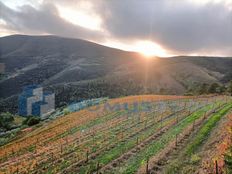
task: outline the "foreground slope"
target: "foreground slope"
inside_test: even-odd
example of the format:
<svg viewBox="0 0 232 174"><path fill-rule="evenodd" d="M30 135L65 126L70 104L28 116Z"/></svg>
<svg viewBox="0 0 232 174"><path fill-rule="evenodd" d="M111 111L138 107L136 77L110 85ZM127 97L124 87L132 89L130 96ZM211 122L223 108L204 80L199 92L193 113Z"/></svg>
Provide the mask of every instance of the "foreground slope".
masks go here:
<svg viewBox="0 0 232 174"><path fill-rule="evenodd" d="M32 131L25 135L19 135L17 139L1 147L0 148L0 163L1 173L7 174L18 173L106 173L146 173L161 172L164 170L169 170L171 164L164 162L175 157L173 152L179 152L180 147L186 147L183 153L193 154L197 149L201 148L211 131L215 129L218 122L231 111L232 104L231 98L226 96L203 96L197 97L175 96L164 96L144 95L142 96L133 96L109 100L105 103L61 117L50 122L45 123L38 128L34 127ZM178 172L181 171L184 164L179 163ZM183 157L179 156L181 162Z"/></svg>

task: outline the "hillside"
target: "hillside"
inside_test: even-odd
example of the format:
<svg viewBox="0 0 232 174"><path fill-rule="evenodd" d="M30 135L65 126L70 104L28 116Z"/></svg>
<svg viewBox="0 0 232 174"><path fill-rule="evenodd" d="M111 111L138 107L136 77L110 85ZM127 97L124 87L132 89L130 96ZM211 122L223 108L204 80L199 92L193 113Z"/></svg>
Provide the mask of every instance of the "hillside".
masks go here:
<svg viewBox="0 0 232 174"><path fill-rule="evenodd" d="M97 106L93 106L58 118L49 122L45 122L37 126L31 127L27 134L23 134L23 131L11 142L0 147L0 173L6 174L43 173L57 173L82 174L86 173L123 174L129 174L136 173L140 174L151 173L187 173L189 174L201 172L206 173L214 173L215 165L214 159L218 159L219 171L225 171L226 167L223 156L228 148L228 140L232 133L226 128L231 125L231 114L232 102L231 97L225 96L200 96L196 97L184 96L168 96L142 95L140 96L131 96L122 98L112 99ZM223 146L224 150L219 148ZM223 130L224 134L220 134Z"/></svg>
<svg viewBox="0 0 232 174"><path fill-rule="evenodd" d="M209 84L215 82L222 83L226 83L231 79L232 69L232 58L224 57L189 57L183 56L179 57L146 59L139 54L132 52L128 52L107 47L83 40L75 39L63 38L55 36L35 36L14 35L0 38L0 62L5 63L6 71L6 78L0 81L0 98L5 100L0 103L7 111L10 101L12 108L17 109L16 102L17 96L21 91L23 86L34 84L40 84L47 89L53 90L56 94L56 105L61 107L62 103L76 101L85 98L110 97L115 97L128 95L149 93L162 94L184 94L188 89L203 83Z"/></svg>

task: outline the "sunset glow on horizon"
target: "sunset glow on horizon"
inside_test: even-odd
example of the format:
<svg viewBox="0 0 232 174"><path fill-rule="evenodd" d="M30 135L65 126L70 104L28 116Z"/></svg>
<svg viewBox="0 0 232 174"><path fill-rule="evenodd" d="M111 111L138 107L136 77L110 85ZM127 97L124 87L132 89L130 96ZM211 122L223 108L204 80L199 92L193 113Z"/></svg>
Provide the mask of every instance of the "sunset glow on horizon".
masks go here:
<svg viewBox="0 0 232 174"><path fill-rule="evenodd" d="M168 53L168 51L163 48L158 44L148 40L141 40L130 42L132 43L116 41L112 40L111 42L111 40L104 43L102 43L102 45L114 48L121 49L127 51L137 52L141 54L142 55L147 58L151 58L156 56L161 57L165 57L172 56L172 55Z"/></svg>
<svg viewBox="0 0 232 174"><path fill-rule="evenodd" d="M156 56L163 57L169 56L168 55L165 49L164 49L159 45L153 42L149 41L140 41L136 43L135 42L134 49L135 51L140 53L146 57L149 58Z"/></svg>

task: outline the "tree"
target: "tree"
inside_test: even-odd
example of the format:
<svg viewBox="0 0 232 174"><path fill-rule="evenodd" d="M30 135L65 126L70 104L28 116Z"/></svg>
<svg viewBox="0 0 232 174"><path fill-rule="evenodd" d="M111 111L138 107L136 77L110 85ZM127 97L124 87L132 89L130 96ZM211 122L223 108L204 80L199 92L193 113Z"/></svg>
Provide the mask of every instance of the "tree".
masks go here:
<svg viewBox="0 0 232 174"><path fill-rule="evenodd" d="M232 80L231 80L228 86L227 90L232 97Z"/></svg>
<svg viewBox="0 0 232 174"><path fill-rule="evenodd" d="M64 115L66 115L70 113L70 112L66 107L63 111Z"/></svg>
<svg viewBox="0 0 232 174"><path fill-rule="evenodd" d="M218 93L218 88L220 87L218 83L213 83L209 86L208 93L212 93L210 94L214 93Z"/></svg>
<svg viewBox="0 0 232 174"><path fill-rule="evenodd" d="M226 91L226 87L223 85L221 85L218 89L220 94L222 94Z"/></svg>
<svg viewBox="0 0 232 174"><path fill-rule="evenodd" d="M13 124L14 119L13 115L8 112L4 112L6 113L1 113L0 116L0 127L7 129L7 130L11 129L11 128Z"/></svg>
<svg viewBox="0 0 232 174"><path fill-rule="evenodd" d="M203 83L200 87L198 92L200 95L205 94L209 93L208 92L209 85L205 83Z"/></svg>
<svg viewBox="0 0 232 174"><path fill-rule="evenodd" d="M23 122L24 125L32 126L38 124L40 122L40 118L36 116L28 116Z"/></svg>

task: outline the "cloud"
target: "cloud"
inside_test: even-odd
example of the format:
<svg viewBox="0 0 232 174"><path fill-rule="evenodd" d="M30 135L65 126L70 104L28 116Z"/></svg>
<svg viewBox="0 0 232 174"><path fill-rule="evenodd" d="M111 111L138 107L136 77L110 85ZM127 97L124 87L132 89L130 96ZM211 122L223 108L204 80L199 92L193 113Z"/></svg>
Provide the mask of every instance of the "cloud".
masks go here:
<svg viewBox="0 0 232 174"><path fill-rule="evenodd" d="M0 1L1 17L6 23L4 27L12 31L16 31L20 33L31 34L51 34L68 37L81 38L96 40L103 37L101 33L92 31L68 22L61 18L57 9L56 6L50 3L43 3L37 8L30 5L24 5L17 8L17 10L14 10L8 7L1 2Z"/></svg>
<svg viewBox="0 0 232 174"><path fill-rule="evenodd" d="M97 4L95 0L68 0L70 1L56 0L43 0L41 3L31 6L32 0L28 5L20 6L16 9L12 9L3 4L0 0L1 15L0 16L7 24L0 24L6 30L14 31L27 34L51 34L69 37L79 38L91 40L96 42L103 43L105 39L117 40L123 43L132 43L136 40L151 40L160 45L165 49L174 54L212 54L232 56L232 10L230 0L185 0L181 1L177 0L146 0L142 1L136 0L97 0ZM103 30L99 31L90 30L74 24L63 19L59 13L58 7L62 7L79 10L81 5L87 8L81 10L85 10L92 15L96 14L101 18L102 22L101 26Z"/></svg>
<svg viewBox="0 0 232 174"><path fill-rule="evenodd" d="M205 51L226 50L226 54L232 55L232 11L223 2L217 3L211 3L199 4L188 1L166 0L160 0L152 1L148 0L142 1L131 0L121 1L107 1L103 0L96 4L95 5L95 9L98 13L102 13L102 17L105 22L105 28L110 31L113 37L126 39L150 39L160 44L166 48L180 54L193 53L201 51Z"/></svg>

